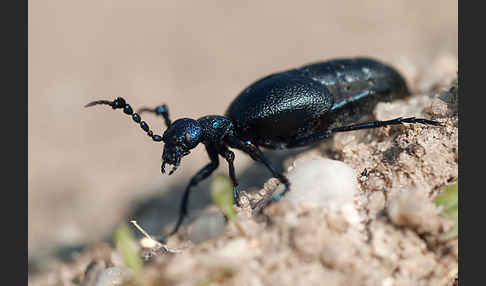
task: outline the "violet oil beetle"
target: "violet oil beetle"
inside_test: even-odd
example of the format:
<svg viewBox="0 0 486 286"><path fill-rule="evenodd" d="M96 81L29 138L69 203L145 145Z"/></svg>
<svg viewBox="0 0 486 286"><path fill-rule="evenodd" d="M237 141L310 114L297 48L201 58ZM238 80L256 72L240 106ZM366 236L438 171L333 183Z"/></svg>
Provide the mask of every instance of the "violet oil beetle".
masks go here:
<svg viewBox="0 0 486 286"><path fill-rule="evenodd" d="M229 168L229 175L233 183L235 204L239 202L238 182L233 163L236 155L229 148L238 149L246 153L254 160L263 164L285 187L282 193L273 197L267 204L278 199L290 190L290 184L286 176L279 172L265 156L260 148L276 149L302 147L327 139L335 133L407 123L417 123L438 126L438 121L412 117L361 123L356 123L356 115L370 113L378 102L402 98L410 95L405 81L398 71L388 65L369 58L354 58L352 59L338 59L315 63L269 75L251 84L238 95L231 104L224 115L208 115L198 119L182 118L171 122L166 104L153 108L141 108L136 114L123 98L119 97L112 101L105 100L93 101L85 106L108 105L115 109L121 109L137 123L153 141L165 143L162 158L161 172L166 173L165 165L172 165L169 176L179 167L182 158L202 142L211 160L190 179L183 195L176 225L169 235L176 234L188 212L187 207L191 188L210 176L219 165L219 155L227 161ZM141 120L141 112L149 112L163 117L167 128L162 136L154 134L147 123Z"/></svg>

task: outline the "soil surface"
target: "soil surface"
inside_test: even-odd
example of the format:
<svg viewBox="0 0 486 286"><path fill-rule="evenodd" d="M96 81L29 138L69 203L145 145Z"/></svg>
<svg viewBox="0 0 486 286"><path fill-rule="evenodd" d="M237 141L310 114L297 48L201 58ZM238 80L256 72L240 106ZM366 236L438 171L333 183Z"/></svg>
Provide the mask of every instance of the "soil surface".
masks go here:
<svg viewBox="0 0 486 286"><path fill-rule="evenodd" d="M187 228L168 240L168 248L182 250L176 253L155 252L145 261L144 276L149 285L320 285L325 281L326 285L453 285L457 277L458 257L457 239L444 241L440 238L452 229L452 222L441 217L432 200L444 186L458 182L458 120L456 106L430 94L416 94L406 100L378 104L374 111L374 117L381 120L403 116L430 117L443 125L438 127L415 124L337 134L334 139L315 148L286 159L288 165L298 159L304 165L307 159L321 156L341 160L357 172L358 191L355 196L353 207L358 212L358 219L343 208L326 208L309 201L295 205L284 199L264 209L263 214L254 219L250 204L275 191L280 183L275 179L270 179L261 191L246 193L247 203L234 208L240 216L229 224L220 236L194 244L189 239ZM94 285L110 264L125 267L115 258L118 254L107 244L94 244L73 262L57 264L52 270L32 277L32 285ZM109 283L126 280L122 269ZM90 278L90 269L98 269L98 279ZM453 99L457 103L457 94L449 94ZM141 215L139 221L143 224L147 223Z"/></svg>

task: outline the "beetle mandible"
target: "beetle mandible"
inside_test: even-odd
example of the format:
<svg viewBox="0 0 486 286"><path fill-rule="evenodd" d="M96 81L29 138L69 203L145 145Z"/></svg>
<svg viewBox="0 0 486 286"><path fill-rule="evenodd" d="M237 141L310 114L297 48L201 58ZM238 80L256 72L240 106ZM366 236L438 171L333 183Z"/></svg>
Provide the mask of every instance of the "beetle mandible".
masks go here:
<svg viewBox="0 0 486 286"><path fill-rule="evenodd" d="M136 114L123 98L117 97L114 101L102 100L90 102L86 107L101 104L110 106L114 109L121 109L137 123L153 141L165 143L162 156L161 172L165 174L165 165L172 165L171 175L179 166L182 158L200 143L204 144L211 161L192 177L184 192L180 207L179 217L174 228L168 235L172 235L177 232L187 214L187 206L191 188L211 175L219 165L219 155L227 161L229 168L229 175L233 183L235 204L239 204L238 184L233 163L235 156L229 148L238 149L248 154L252 159L261 163L270 171L273 177L278 178L286 187L281 194L273 196L273 201L277 200L290 190L289 180L268 161L259 147L275 149L307 146L328 138L334 133L406 123L418 123L439 126L437 121L412 117L361 123L355 123L362 114L370 113L379 101L387 101L408 96L410 93L402 76L392 67L371 58L354 58L352 59L338 59L310 64L299 68L272 74L255 82L242 91L230 105L224 116L216 115L204 116L198 119L182 118L171 122L166 104L153 108L141 108ZM141 120L140 113L150 112L163 117L167 128L162 136L154 134L146 122Z"/></svg>

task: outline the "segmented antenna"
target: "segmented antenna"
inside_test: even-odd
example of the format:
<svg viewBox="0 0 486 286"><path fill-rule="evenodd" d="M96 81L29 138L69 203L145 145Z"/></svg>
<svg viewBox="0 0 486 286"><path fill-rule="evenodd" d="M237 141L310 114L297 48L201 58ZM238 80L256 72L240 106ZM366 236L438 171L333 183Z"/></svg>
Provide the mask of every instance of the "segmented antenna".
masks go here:
<svg viewBox="0 0 486 286"><path fill-rule="evenodd" d="M171 125L171 121L169 118L168 108L166 104L164 104L155 108L150 108L146 107L140 108L137 112L141 114L141 113L145 112L149 112L154 113L159 116L162 116L164 119L165 123L168 129Z"/></svg>
<svg viewBox="0 0 486 286"><path fill-rule="evenodd" d="M117 97L114 101L102 100L94 101L89 103L84 106L89 107L96 105L108 105L115 109L123 109L124 114L130 115L135 122L140 124L140 126L147 134L150 137L155 141L158 142L162 141L162 136L154 134L145 121L142 121L140 116L138 113L134 113L130 105L126 103L126 101L121 97Z"/></svg>

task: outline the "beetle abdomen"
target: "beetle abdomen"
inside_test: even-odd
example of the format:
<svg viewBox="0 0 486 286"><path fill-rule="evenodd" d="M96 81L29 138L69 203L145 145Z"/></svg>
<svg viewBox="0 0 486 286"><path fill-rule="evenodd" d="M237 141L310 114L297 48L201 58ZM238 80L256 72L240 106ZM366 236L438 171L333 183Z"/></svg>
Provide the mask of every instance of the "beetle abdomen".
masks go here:
<svg viewBox="0 0 486 286"><path fill-rule="evenodd" d="M228 108L226 114L234 123L237 136L245 140L249 140L258 145L274 148L286 142L291 138L309 134L313 127L319 123L319 119L322 115L329 111L333 104L333 97L327 88L311 78L301 75L295 70L274 74L261 79L251 85L241 92Z"/></svg>
<svg viewBox="0 0 486 286"><path fill-rule="evenodd" d="M370 114L376 104L380 101L389 101L409 95L406 83L402 76L393 68L375 60L367 58L355 58L353 59L339 59L309 64L297 69L290 70L270 75L257 81L242 91L239 95L231 104L225 115L234 122L236 135L244 140L250 140L254 143L269 148L279 148L296 139L330 128L357 121Z"/></svg>
<svg viewBox="0 0 486 286"><path fill-rule="evenodd" d="M324 129L331 128L363 120L365 116L370 115L377 103L381 101L389 101L407 96L410 94L404 79L394 68L378 61L368 58L355 58L353 59L337 59L329 61L310 64L304 66L298 69L299 72L319 82L327 87L333 95L334 99L334 104L330 112L323 116L321 122L321 126L317 129Z"/></svg>
<svg viewBox="0 0 486 286"><path fill-rule="evenodd" d="M334 97L334 109L344 106L348 103L362 99L380 101L388 101L406 96L409 94L405 81L398 71L391 67L375 60L368 58L355 58L353 59L339 59L323 62L319 62L306 65L298 69L299 71L324 85L330 90ZM365 91L371 92L366 96L362 93Z"/></svg>

